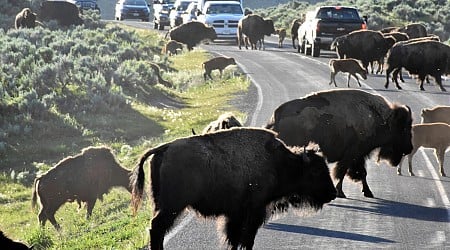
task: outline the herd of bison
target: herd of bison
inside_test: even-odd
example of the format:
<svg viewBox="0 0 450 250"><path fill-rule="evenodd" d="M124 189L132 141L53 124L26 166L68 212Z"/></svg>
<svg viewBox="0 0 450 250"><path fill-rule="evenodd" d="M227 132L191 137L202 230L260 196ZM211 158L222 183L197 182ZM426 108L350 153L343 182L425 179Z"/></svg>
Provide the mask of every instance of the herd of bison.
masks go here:
<svg viewBox="0 0 450 250"><path fill-rule="evenodd" d="M348 88L317 92L284 103L275 109L271 118L263 128L245 127L230 113L224 114L210 124L199 134L177 139L150 149L144 153L133 170L127 170L120 165L109 147L87 147L78 154L63 159L47 172L34 180L32 195L32 205L40 204L38 219L43 226L47 220L58 230L62 229L55 218L55 213L66 202L86 203L88 219L96 202L113 187L124 187L130 192L133 211L137 212L144 195L144 162L149 161L150 194L154 210L150 233L150 249L163 249L164 236L171 228L175 220L186 207L190 207L207 217L224 216L226 220L223 228L227 244L233 249L252 249L257 231L272 213L282 212L291 207L298 209L311 208L318 210L337 197L346 198L342 185L345 176L362 184L362 191L365 197L374 197L366 180L367 175L365 161L372 152L376 152L379 160L385 160L400 170L402 159L408 155L409 173L413 175L411 158L420 146L435 148L441 175L445 176L443 165L445 151L450 143L450 106L440 106L422 110L422 124L412 125L412 112L408 106L390 102L383 97L360 90ZM382 72L385 61L387 66L385 88L389 87L390 73L397 88L401 89L398 82L402 67L421 81L419 89L423 90L423 82L432 76L443 92L441 76L450 72L450 47L427 33L423 25L414 24L403 27L385 29L380 31L359 30L337 38L332 45L339 58L330 60L331 83L336 84L334 77L339 72L346 72L350 75L358 74L366 79L369 65L378 64L378 72ZM162 51L172 56L186 44L189 51L203 40L216 38L214 29L193 21L171 30L167 33L171 39ZM275 31L272 23L254 14L249 14L239 22L239 40L254 49L264 47L264 36L276 32L280 38L278 46L281 47L286 33L285 29ZM50 18L65 20L70 24L81 24L77 13L65 3L57 6L45 3L37 15L27 8L16 16L16 28L32 28ZM215 58L204 63L204 79L211 78L211 71L217 68L221 72L227 65L236 64L234 58ZM296 19L291 28L294 49L298 24ZM0 233L1 244L15 244ZM71 9L70 15L60 16L64 9ZM327 163L336 163L331 175ZM354 107L354 112L348 114L346 107Z"/></svg>

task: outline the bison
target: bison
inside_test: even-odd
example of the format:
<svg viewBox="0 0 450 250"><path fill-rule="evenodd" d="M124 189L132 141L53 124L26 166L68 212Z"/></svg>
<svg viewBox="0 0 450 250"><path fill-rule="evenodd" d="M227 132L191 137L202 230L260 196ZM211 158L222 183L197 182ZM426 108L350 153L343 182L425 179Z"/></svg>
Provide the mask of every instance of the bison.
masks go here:
<svg viewBox="0 0 450 250"><path fill-rule="evenodd" d="M133 194L132 198L134 211L137 210L142 198L145 178L143 166L147 158L152 155L150 166L151 190L155 210L150 232L151 242L151 249L163 249L164 237L182 211L187 207L191 207L206 217L224 216L226 218L225 231L227 242L234 249L243 248L252 249L258 229L265 221L268 215L273 212L280 212L275 205L277 201L286 201L296 208L308 207L318 210L325 204L335 199L336 191L334 187L324 158L312 150L296 153L285 145L272 131L260 128L232 128L202 135L181 138L148 150L140 159L138 166L134 169L132 177Z"/></svg>
<svg viewBox="0 0 450 250"><path fill-rule="evenodd" d="M80 25L83 24L83 20L81 19L79 10L77 6L72 2L62 1L45 1L41 3L40 9L38 13L38 18L41 21L46 21L55 20L62 26Z"/></svg>
<svg viewBox="0 0 450 250"><path fill-rule="evenodd" d="M362 66L356 59L348 58L350 59L331 59L329 63L330 70L331 72L330 83L330 86L333 82L336 88L337 87L336 80L335 82L335 77L338 72L347 72L348 76L347 87L350 87L349 84L351 76L355 77L359 86L361 87L360 81L359 80L356 74L359 74L363 79L367 79L367 72Z"/></svg>
<svg viewBox="0 0 450 250"><path fill-rule="evenodd" d="M422 123L445 122L444 123L450 124L450 106L436 106L432 108L425 108L421 110Z"/></svg>
<svg viewBox="0 0 450 250"><path fill-rule="evenodd" d="M16 29L23 28L34 28L36 25L36 13L33 13L31 9L29 8L25 8L15 16L15 27Z"/></svg>
<svg viewBox="0 0 450 250"><path fill-rule="evenodd" d="M224 129L228 129L234 127L242 127L242 125L239 121L232 113L228 112L219 116L217 120L213 121L206 126L203 130L202 134L209 133Z"/></svg>
<svg viewBox="0 0 450 250"><path fill-rule="evenodd" d="M192 21L181 25L174 28L169 31L166 35L171 39L187 45L188 50L191 50L203 40L210 40L212 41L218 37L213 27L206 26L205 24L196 21Z"/></svg>
<svg viewBox="0 0 450 250"><path fill-rule="evenodd" d="M412 169L412 159L414 155L420 147L433 148L437 160L439 164L439 171L441 175L445 177L444 166L445 152L448 147L450 147L450 125L446 123L436 122L438 123L431 123L419 124L413 125L412 130L412 140L413 148L412 152L408 156L408 169L410 176L414 176ZM401 176L401 167L402 163L401 161L397 168L397 174Z"/></svg>
<svg viewBox="0 0 450 250"><path fill-rule="evenodd" d="M303 19L294 19L291 24L291 31L292 45L294 49L297 49L295 43L296 39L298 42L298 30L301 24Z"/></svg>
<svg viewBox="0 0 450 250"><path fill-rule="evenodd" d="M343 180L345 175L356 181L362 181L362 191L366 197L374 197L367 183L366 178L365 160L374 149L378 149L378 160L384 159L394 166L398 165L403 155L409 154L412 150L411 135L412 118L410 108L402 105L391 103L381 96L354 89L340 89L336 90L317 92L299 99L295 99L282 104L275 110L266 127L278 133L278 137L288 145L305 145L312 140L319 145L324 155L330 163L337 162L334 171L334 176L338 181L336 187L338 197L346 197L342 189Z"/></svg>
<svg viewBox="0 0 450 250"><path fill-rule="evenodd" d="M393 73L392 77L398 89L402 89L398 82L397 77L402 67L409 71L410 74L418 75L420 82L420 90L424 91L423 83L427 75L433 76L439 86L441 91L446 91L442 84L441 74L445 74L450 73L450 46L440 42L428 40L422 41L409 43L401 42L395 44L391 49L387 59L388 68L386 71L386 79L385 88L388 88L390 74Z"/></svg>
<svg viewBox="0 0 450 250"><path fill-rule="evenodd" d="M417 23L413 23L400 27L387 27L380 30L382 33L399 32L406 33L410 39L427 36L427 33L426 28L423 24Z"/></svg>
<svg viewBox="0 0 450 250"><path fill-rule="evenodd" d="M86 202L88 219L91 215L97 199L102 199L103 194L107 193L112 187L119 186L123 187L131 192L129 181L130 171L122 168L116 160L110 149L106 147L87 147L80 153L74 156L70 156L62 160L46 173L34 180L32 195L32 206L35 207L38 197L41 205L38 217L40 223L43 227L48 219L58 231L61 227L56 221L54 216L59 207L68 201Z"/></svg>
<svg viewBox="0 0 450 250"><path fill-rule="evenodd" d="M218 56L202 63L202 67L205 71L203 75L205 80L206 80L208 76L212 81L211 71L218 69L220 73L220 77L222 77L223 70L228 66L231 65L236 65L235 59L230 57L228 57Z"/></svg>
<svg viewBox="0 0 450 250"><path fill-rule="evenodd" d="M164 45L161 52L162 54L166 54L170 56L173 55L177 55L178 51L182 51L183 49L183 44L179 42L172 40L170 40Z"/></svg>
<svg viewBox="0 0 450 250"><path fill-rule="evenodd" d="M264 48L264 35L269 36L275 32L273 21L269 19L267 21L260 16L256 14L250 14L245 16L239 21L238 26L238 46L241 50L241 43L244 42L246 49L248 49L247 44L244 40L244 36L247 36L252 49L256 49L256 45L259 41L260 43L259 49Z"/></svg>
<svg viewBox="0 0 450 250"><path fill-rule="evenodd" d="M286 29L282 28L280 29L275 30L275 34L279 35L278 36L278 48L282 48L283 46L283 42L286 36Z"/></svg>
<svg viewBox="0 0 450 250"><path fill-rule="evenodd" d="M368 30L358 30L342 36L336 38L333 42L331 46L332 50L336 49L339 58L352 58L360 60L367 72L369 62L377 61L384 57L388 51L393 45L396 41L391 37L384 37L382 33L378 31Z"/></svg>
<svg viewBox="0 0 450 250"><path fill-rule="evenodd" d="M15 241L9 238L1 231L0 232L0 247L1 245L2 249L13 250L25 250L32 249L32 247L30 248L26 245L23 243Z"/></svg>

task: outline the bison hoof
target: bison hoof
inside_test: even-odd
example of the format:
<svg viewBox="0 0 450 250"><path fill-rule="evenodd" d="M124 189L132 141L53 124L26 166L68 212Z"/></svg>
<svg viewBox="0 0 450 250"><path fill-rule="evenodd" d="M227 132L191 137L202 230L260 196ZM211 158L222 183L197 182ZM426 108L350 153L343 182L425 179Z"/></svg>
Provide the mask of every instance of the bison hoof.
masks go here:
<svg viewBox="0 0 450 250"><path fill-rule="evenodd" d="M409 172L410 176L414 176L416 175L412 172Z"/></svg>
<svg viewBox="0 0 450 250"><path fill-rule="evenodd" d="M400 170L397 170L397 175L402 176L402 174Z"/></svg>
<svg viewBox="0 0 450 250"><path fill-rule="evenodd" d="M374 198L374 196L370 190L368 191L364 191L364 196L370 198Z"/></svg>
<svg viewBox="0 0 450 250"><path fill-rule="evenodd" d="M446 177L446 174L443 172L441 172L441 176L444 177Z"/></svg>

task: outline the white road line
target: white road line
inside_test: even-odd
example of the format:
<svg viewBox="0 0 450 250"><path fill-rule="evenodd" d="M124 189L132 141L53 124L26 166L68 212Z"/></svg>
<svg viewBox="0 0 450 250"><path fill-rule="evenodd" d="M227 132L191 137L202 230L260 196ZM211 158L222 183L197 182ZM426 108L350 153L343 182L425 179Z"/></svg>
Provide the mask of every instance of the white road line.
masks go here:
<svg viewBox="0 0 450 250"><path fill-rule="evenodd" d="M445 189L440 180L440 178L435 168L428 157L425 153L423 149L419 149L426 163L426 166L430 173L433 178L433 179L438 191L444 205L447 211L447 221L450 222L450 202ZM450 227L450 224L447 226Z"/></svg>

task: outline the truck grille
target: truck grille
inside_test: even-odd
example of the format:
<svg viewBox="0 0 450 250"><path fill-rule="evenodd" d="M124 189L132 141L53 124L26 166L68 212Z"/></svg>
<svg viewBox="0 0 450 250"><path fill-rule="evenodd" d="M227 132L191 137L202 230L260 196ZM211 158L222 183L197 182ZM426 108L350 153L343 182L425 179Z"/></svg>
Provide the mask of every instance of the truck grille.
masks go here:
<svg viewBox="0 0 450 250"><path fill-rule="evenodd" d="M213 23L213 27L218 28L237 28L238 26L238 21L236 20L215 20Z"/></svg>

